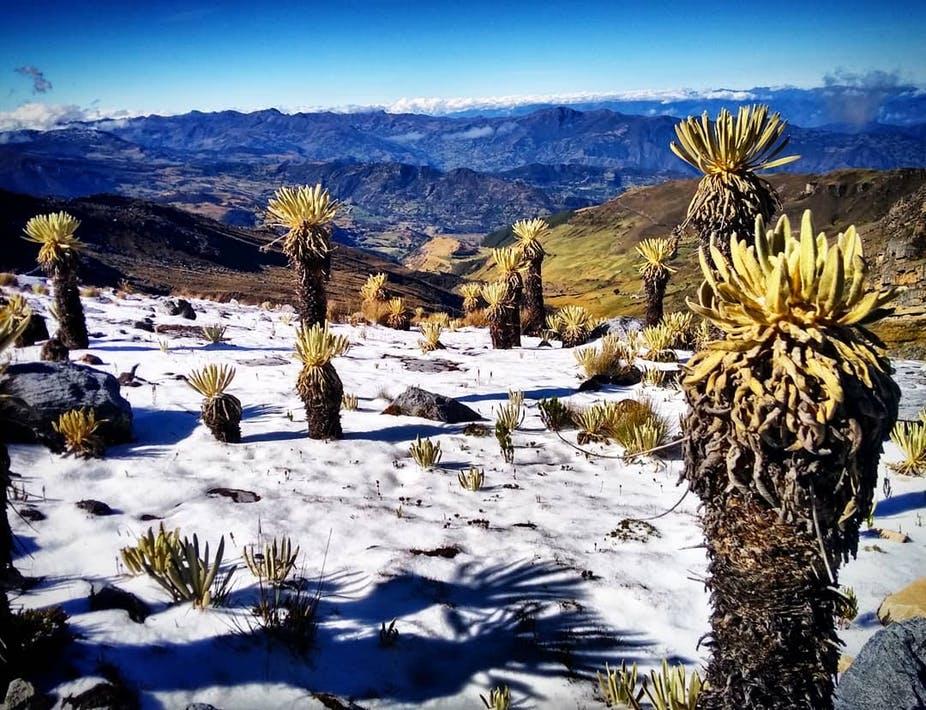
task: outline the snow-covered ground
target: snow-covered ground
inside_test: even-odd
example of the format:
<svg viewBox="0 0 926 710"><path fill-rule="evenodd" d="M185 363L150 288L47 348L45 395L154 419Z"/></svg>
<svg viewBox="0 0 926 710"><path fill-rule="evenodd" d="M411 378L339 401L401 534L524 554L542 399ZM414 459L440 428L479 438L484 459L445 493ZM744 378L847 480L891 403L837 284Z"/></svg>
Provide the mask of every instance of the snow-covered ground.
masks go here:
<svg viewBox="0 0 926 710"><path fill-rule="evenodd" d="M645 541L623 541L609 535L622 519L654 517L678 501L680 461L625 464L616 459L587 458L544 429L535 402L554 395L576 405L642 395L641 387L577 394L578 377L572 351L539 348L529 337L521 349L493 352L485 330L466 329L441 336L448 349L423 356L417 346L418 335L374 327L335 326L354 346L334 363L348 392L360 396L360 410L343 412L344 440L317 442L305 437L304 411L293 389L299 365L290 358L294 329L281 313L248 306L194 301L199 324L226 323L228 344L207 347L202 339L148 334L131 323L154 313L158 300L138 295L120 299L105 291L99 298L84 299L94 353L114 376L133 367L151 385L122 389L135 411L135 443L110 448L102 461L66 459L38 446L11 446L12 465L45 520L28 523L12 515L21 550L15 566L42 583L13 602L29 607L63 605L78 636L55 690L61 696L88 688L102 663L114 665L147 707L181 708L197 700L223 709L316 707L312 693L329 693L367 707L480 707L479 694L500 683L510 686L516 708L598 707L591 672L607 663L636 662L647 670L666 656L697 668L705 659L697 641L708 629L708 600L703 587L705 559L691 495L675 511L652 521L656 533ZM240 562L241 547L275 535L288 535L301 547L300 574L321 586L320 624L314 648L304 658L240 633L255 597L255 581L244 566L237 571L229 607L202 611L170 603L152 579L123 575L118 552L153 524L139 518L158 515L166 525L215 543L224 535L231 562ZM880 600L926 570L926 481L891 476L892 497L877 506L877 524L910 533L911 544L866 538L857 559L844 568L841 581L857 591L861 614L842 635L851 656L879 626L875 613ZM410 384L458 398L489 420L510 389L523 390L528 409L525 423L515 436L516 464L503 464L495 438L466 436L462 426L380 414L388 400ZM236 365L237 376L229 391L244 403L243 443L223 446L198 420L200 396L175 376L210 362ZM156 613L136 624L122 611L89 612L90 585L112 582L149 602ZM438 471L422 472L409 457L409 444L418 435L440 441L444 456ZM646 393L675 421L685 408L677 391L647 388ZM474 494L459 487L456 473L472 464L485 468L486 488ZM257 492L260 502L238 503L205 494L217 486ZM95 518L74 506L86 497L103 501L117 514ZM379 626L394 619L401 636L393 648L379 646ZM454 364L451 370L424 373L414 368L435 359ZM460 549L453 559L412 553L443 547ZM38 358L37 347L14 352L16 361ZM30 302L48 316L48 299L30 294ZM157 323L191 323L157 314ZM885 461L898 457L888 444ZM595 447L613 456L617 447Z"/></svg>

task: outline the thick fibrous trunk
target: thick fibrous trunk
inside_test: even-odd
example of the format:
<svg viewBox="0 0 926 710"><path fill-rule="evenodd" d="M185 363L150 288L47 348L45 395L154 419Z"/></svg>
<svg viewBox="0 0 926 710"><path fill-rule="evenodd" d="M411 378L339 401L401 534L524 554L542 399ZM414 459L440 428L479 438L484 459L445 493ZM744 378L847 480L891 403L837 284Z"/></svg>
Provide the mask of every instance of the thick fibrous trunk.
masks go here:
<svg viewBox="0 0 926 710"><path fill-rule="evenodd" d="M240 421L242 413L240 401L232 395L223 394L216 397L204 399L202 406L202 419L217 440L226 443L241 443Z"/></svg>
<svg viewBox="0 0 926 710"><path fill-rule="evenodd" d="M664 313L664 298L670 274L666 272L651 278L645 278L643 283L646 300L646 305L645 326L654 326L659 324L662 320Z"/></svg>
<svg viewBox="0 0 926 710"><path fill-rule="evenodd" d="M780 207L780 201L774 187L762 178L748 172L735 177L724 174L713 174L702 178L688 211L684 226L689 226L697 232L701 249L708 250L713 236L714 243L726 257L730 258L731 242L734 235L740 238L748 238L755 233L755 218L760 215L768 223Z"/></svg>
<svg viewBox="0 0 926 710"><path fill-rule="evenodd" d="M531 260L528 265L524 281L523 308L524 313L523 322L523 334L534 336L539 335L544 326L545 320L545 309L543 297L543 289L541 267L542 257Z"/></svg>
<svg viewBox="0 0 926 710"><path fill-rule="evenodd" d="M521 308L523 297L523 283L519 274L515 272L507 277L508 289L508 295L503 312L505 317L507 334L506 339L510 343L508 347L519 347L521 343Z"/></svg>
<svg viewBox="0 0 926 710"><path fill-rule="evenodd" d="M84 349L89 346L89 342L86 324L76 279L76 269L72 266L63 266L56 269L53 275L53 301L55 314L59 322L58 338L68 349Z"/></svg>
<svg viewBox="0 0 926 710"><path fill-rule="evenodd" d="M508 325L508 317L502 309L497 309L497 313L493 314L488 317L490 335L492 343L494 349L510 349L512 345L510 338L510 329Z"/></svg>
<svg viewBox="0 0 926 710"><path fill-rule="evenodd" d="M330 362L321 367L321 373L315 378L306 377L304 372L297 384L297 388L305 406L308 434L312 439L340 439L343 434L340 418L340 412L343 393L343 385L335 369Z"/></svg>
<svg viewBox="0 0 926 710"><path fill-rule="evenodd" d="M327 319L327 301L326 284L330 275L330 256L324 260L318 260L310 259L305 262L294 264L297 279L296 298L296 310L304 327L310 327L316 324L324 324Z"/></svg>
<svg viewBox="0 0 926 710"><path fill-rule="evenodd" d="M684 423L686 468L683 476L702 502L701 517L709 561L707 585L712 600L710 656L706 679L711 686L698 705L705 709L750 708L754 710L830 710L840 648L834 618L839 565L857 550L859 527L871 506L882 442L896 420L899 392L889 376L878 374L871 388L848 376L841 377L845 395L838 412L825 426L823 442L789 452L775 436L794 437L793 431L774 428L761 435L748 427L737 427L731 416L735 383L724 390L729 406L704 394L705 380L685 390L691 410ZM770 368L758 363L752 376L765 382ZM814 391L806 393L812 399L820 394Z"/></svg>

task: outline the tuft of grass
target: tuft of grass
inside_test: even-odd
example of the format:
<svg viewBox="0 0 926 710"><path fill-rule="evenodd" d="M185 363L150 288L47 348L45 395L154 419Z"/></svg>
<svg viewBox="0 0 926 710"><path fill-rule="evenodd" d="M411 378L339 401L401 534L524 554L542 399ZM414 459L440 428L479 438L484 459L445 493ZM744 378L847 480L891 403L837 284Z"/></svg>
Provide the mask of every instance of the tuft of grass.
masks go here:
<svg viewBox="0 0 926 710"><path fill-rule="evenodd" d="M622 662L621 668L613 669L606 665L604 674L598 673L599 690L606 705L613 708L627 708L631 710L642 710L644 696L652 710L695 710L702 692L707 686L698 673L694 672L688 677L684 665L670 667L664 658L659 671L653 670L648 677L639 678L636 664L629 668Z"/></svg>
<svg viewBox="0 0 926 710"><path fill-rule="evenodd" d="M36 284L32 284L31 289L32 293L39 295L45 295L49 292L47 288L44 284L38 283L34 283Z"/></svg>
<svg viewBox="0 0 926 710"><path fill-rule="evenodd" d="M469 491L474 492L478 491L483 487L485 480L484 470L471 465L467 471L458 473L458 480L462 488Z"/></svg>
<svg viewBox="0 0 926 710"><path fill-rule="evenodd" d="M896 444L903 454L903 458L900 462L889 464L891 469L903 475L918 476L926 474L926 422L922 421L897 423L891 433L890 439Z"/></svg>
<svg viewBox="0 0 926 710"><path fill-rule="evenodd" d="M191 601L195 609L203 609L209 606L221 606L227 597L230 581L237 567L230 567L223 577L218 576L224 553L224 535L220 540L215 556L211 557L208 542L201 554L198 537L194 534L192 540L185 537L174 546L168 548L169 555L165 561L163 571L146 564L142 566L147 574L167 591L175 602Z"/></svg>
<svg viewBox="0 0 926 710"><path fill-rule="evenodd" d="M393 619L388 625L384 622L382 622L379 634L379 643L382 648L391 648L397 643L399 636L399 632L396 626L396 619Z"/></svg>
<svg viewBox="0 0 926 710"><path fill-rule="evenodd" d="M317 611L320 595L309 593L301 587L294 590L289 590L279 586L266 587L260 583L258 603L251 609L255 620L252 630L259 630L272 641L279 641L296 653L304 653L311 647L317 628Z"/></svg>
<svg viewBox="0 0 926 710"><path fill-rule="evenodd" d="M645 359L657 362L672 362L677 361L677 356L672 348L674 344L675 334L665 323L659 325L646 327L641 332L642 338L648 350L643 357Z"/></svg>
<svg viewBox="0 0 926 710"><path fill-rule="evenodd" d="M574 351L574 356L576 361L582 369L587 379L598 377L607 379L620 377L631 367L636 356L636 352L630 344L623 342L615 335L610 334L602 338L598 347L588 347Z"/></svg>
<svg viewBox="0 0 926 710"><path fill-rule="evenodd" d="M354 411L358 409L359 401L357 395L345 393L342 396L341 408L347 411Z"/></svg>
<svg viewBox="0 0 926 710"><path fill-rule="evenodd" d="M575 427L575 413L569 405L563 404L556 396L548 399L543 399L538 402L538 408L540 412L541 419L549 431L559 431Z"/></svg>
<svg viewBox="0 0 926 710"><path fill-rule="evenodd" d="M442 455L440 443L434 443L429 438L422 439L418 435L410 447L410 454L413 459L422 470L431 470L440 462Z"/></svg>
<svg viewBox="0 0 926 710"><path fill-rule="evenodd" d="M255 577L262 582L266 582L273 586L279 586L285 583L294 568L299 552L299 546L293 551L291 539L287 537L280 537L279 539L275 538L261 549L256 549L254 545L243 548L243 558L248 568Z"/></svg>
<svg viewBox="0 0 926 710"><path fill-rule="evenodd" d="M842 626L847 626L857 617L859 612L858 599L853 587L849 586L845 586L839 590L839 594L837 598L836 611L837 618Z"/></svg>
<svg viewBox="0 0 926 710"><path fill-rule="evenodd" d="M62 437L66 454L73 455L80 458L92 458L102 456L104 449L103 441L96 433L102 421L97 421L95 413L91 408L70 410L61 414L53 425L54 430Z"/></svg>
<svg viewBox="0 0 926 710"><path fill-rule="evenodd" d="M493 687L489 693L488 698L480 694L480 698L487 709L491 710L509 710L511 706L511 701L510 690L507 685Z"/></svg>
<svg viewBox="0 0 926 710"><path fill-rule="evenodd" d="M180 552L180 544L179 529L172 531L166 531L162 522L156 535L151 527L146 534L142 535L135 546L128 546L121 549L121 558L129 573L136 576L145 573L149 568L163 575L167 574L168 564L173 555Z"/></svg>
<svg viewBox="0 0 926 710"><path fill-rule="evenodd" d="M99 288L91 286L81 287L79 291L81 297L88 298L97 298L100 296L101 292Z"/></svg>
<svg viewBox="0 0 926 710"><path fill-rule="evenodd" d="M211 344L217 344L225 341L225 334L227 330L227 326L216 324L203 326L201 330L203 337Z"/></svg>
<svg viewBox="0 0 926 710"><path fill-rule="evenodd" d="M419 324L420 331L423 337L419 342L419 346L423 352L430 352L439 349L443 349L446 347L439 341L444 327L439 321L424 321Z"/></svg>
<svg viewBox="0 0 926 710"><path fill-rule="evenodd" d="M7 272L0 272L0 286L13 287L18 286L18 280L15 274Z"/></svg>

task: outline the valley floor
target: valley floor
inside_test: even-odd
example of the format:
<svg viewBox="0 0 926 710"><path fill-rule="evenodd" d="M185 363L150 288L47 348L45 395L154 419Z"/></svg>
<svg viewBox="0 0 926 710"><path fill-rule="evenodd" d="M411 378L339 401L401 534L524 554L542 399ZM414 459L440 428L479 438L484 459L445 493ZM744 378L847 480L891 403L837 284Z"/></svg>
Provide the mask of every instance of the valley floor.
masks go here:
<svg viewBox="0 0 926 710"><path fill-rule="evenodd" d="M226 323L229 343L207 346L201 338L155 335L132 329L133 322L152 314L158 323L190 323L155 313L157 299L105 293L85 300L93 352L114 376L138 364L137 374L151 384L122 390L135 411L135 443L110 448L102 461L66 459L38 446L12 445L12 467L29 500L47 519L30 523L11 515L22 548L15 563L21 573L42 582L12 602L27 607L64 606L78 637L53 679L59 698L89 688L107 663L139 694L144 708L180 708L197 701L223 709L322 707L315 694L330 694L363 707L480 708L479 694L500 683L510 686L515 708L603 708L595 693L594 670L625 661L650 669L666 656L696 669L706 656L698 641L708 629L708 600L702 584L706 565L693 495L653 523L653 533L627 541L614 533L625 518L651 518L671 507L681 496L679 460L634 462L586 457L543 428L535 403L554 395L580 407L601 399L649 396L675 423L685 407L678 391L638 387L580 394L573 353L526 340L523 349L492 351L486 330L465 329L441 336L448 349L422 356L417 335L373 327L335 326L354 346L334 363L348 392L359 396L359 410L342 412L345 438L332 443L306 439L304 413L294 388L299 365L291 358L294 329L278 311L196 300L198 324ZM118 552L157 522L141 522L145 514L215 545L224 535L228 557L239 564L242 546L286 534L300 547L300 574L320 589L319 626L314 648L301 658L245 632L257 584L243 564L237 571L228 607L202 611L171 603L153 580L125 575ZM875 612L882 598L920 576L926 568L926 480L891 475L892 497L877 504L877 525L910 533L908 545L864 536L858 558L845 567L840 581L855 588L861 614L841 635L851 656L879 627ZM510 389L523 390L528 414L515 438L515 465L503 464L495 438L467 436L461 426L381 414L388 401L410 384L458 398L489 420ZM199 421L199 395L175 376L211 362L233 364L238 374L230 389L244 404L241 445L220 445ZM143 598L155 611L144 623L133 623L124 611L89 611L90 584L111 582ZM418 435L440 441L444 456L437 471L422 472L409 457L409 445ZM472 465L484 467L487 486L477 493L461 489L456 474ZM237 503L205 493L216 487L244 489L261 497L256 503ZM87 497L106 502L116 514L95 518L74 505ZM379 628L394 619L400 635L394 648L380 647ZM15 351L15 361L38 358L37 347ZM47 298L28 297L47 316ZM592 446L611 456L621 453L615 446ZM888 443L885 461L896 460L898 451Z"/></svg>

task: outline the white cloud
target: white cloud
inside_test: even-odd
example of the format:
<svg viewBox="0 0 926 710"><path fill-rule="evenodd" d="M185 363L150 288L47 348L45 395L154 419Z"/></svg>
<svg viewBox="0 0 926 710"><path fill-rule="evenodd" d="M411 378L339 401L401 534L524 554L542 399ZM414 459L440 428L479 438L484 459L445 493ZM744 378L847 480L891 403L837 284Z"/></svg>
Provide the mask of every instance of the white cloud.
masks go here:
<svg viewBox="0 0 926 710"><path fill-rule="evenodd" d="M445 134L442 138L449 140L473 140L483 138L491 137L495 132L493 128L489 126L475 127L462 131Z"/></svg>
<svg viewBox="0 0 926 710"><path fill-rule="evenodd" d="M656 101L664 103L686 99L718 99L736 101L754 100L756 96L752 91L722 90L696 91L688 89L660 90L643 90L605 93L583 92L556 94L537 94L515 95L476 98L470 97L442 98L432 97L402 98L388 105L367 108L380 108L392 113L420 113L436 115L472 110L508 108L534 104L570 104L605 101ZM364 110L364 107L349 107L349 111Z"/></svg>
<svg viewBox="0 0 926 710"><path fill-rule="evenodd" d="M37 102L30 102L21 105L13 110L4 112L0 111L0 132L26 129L47 130L62 127L75 122L88 121L95 121L105 119L122 119L141 114L124 110L108 110L95 107L87 108L75 105L49 104Z"/></svg>

